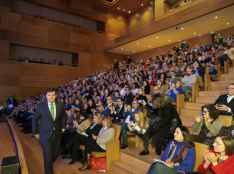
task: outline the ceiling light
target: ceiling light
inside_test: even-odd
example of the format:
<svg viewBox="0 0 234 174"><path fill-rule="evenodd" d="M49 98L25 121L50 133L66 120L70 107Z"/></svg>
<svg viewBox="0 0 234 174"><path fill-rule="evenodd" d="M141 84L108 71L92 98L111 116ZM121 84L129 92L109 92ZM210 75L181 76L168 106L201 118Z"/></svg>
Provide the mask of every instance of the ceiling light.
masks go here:
<svg viewBox="0 0 234 174"><path fill-rule="evenodd" d="M128 10L128 13L131 14L131 10Z"/></svg>
<svg viewBox="0 0 234 174"><path fill-rule="evenodd" d="M144 3L141 3L140 6L143 7L144 5Z"/></svg>
<svg viewBox="0 0 234 174"><path fill-rule="evenodd" d="M226 22L226 25L230 25L230 22Z"/></svg>
<svg viewBox="0 0 234 174"><path fill-rule="evenodd" d="M182 30L184 30L184 27L179 28Z"/></svg>
<svg viewBox="0 0 234 174"><path fill-rule="evenodd" d="M215 16L214 19L217 20L218 18L218 16Z"/></svg>
<svg viewBox="0 0 234 174"><path fill-rule="evenodd" d="M127 10L125 8L121 11L125 12Z"/></svg>

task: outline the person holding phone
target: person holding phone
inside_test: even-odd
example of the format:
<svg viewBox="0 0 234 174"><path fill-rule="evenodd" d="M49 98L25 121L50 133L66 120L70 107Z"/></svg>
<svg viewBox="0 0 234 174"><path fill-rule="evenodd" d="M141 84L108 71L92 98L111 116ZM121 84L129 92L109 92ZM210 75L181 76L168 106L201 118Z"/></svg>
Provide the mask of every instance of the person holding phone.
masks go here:
<svg viewBox="0 0 234 174"><path fill-rule="evenodd" d="M192 134L191 136L194 141L196 141L207 144L211 144L216 136L218 135L220 131L223 126L221 121L218 119L220 112L220 111L216 109L214 105L206 105L202 107L202 111L201 116L197 117L192 127L191 134Z"/></svg>

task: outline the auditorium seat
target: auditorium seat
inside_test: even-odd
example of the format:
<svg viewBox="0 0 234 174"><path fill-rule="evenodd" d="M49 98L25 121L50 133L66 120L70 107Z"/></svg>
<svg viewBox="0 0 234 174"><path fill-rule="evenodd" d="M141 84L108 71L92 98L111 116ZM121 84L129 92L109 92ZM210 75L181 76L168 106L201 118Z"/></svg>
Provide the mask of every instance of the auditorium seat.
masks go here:
<svg viewBox="0 0 234 174"><path fill-rule="evenodd" d="M208 145L207 145L200 143L194 142L195 146L196 158L195 162L194 171L196 171L196 170L201 163L202 163L204 154L208 149Z"/></svg>
<svg viewBox="0 0 234 174"><path fill-rule="evenodd" d="M120 158L120 144L119 140L120 132L120 126L115 124L114 123L113 127L115 130L115 135L111 142L110 142L107 144L107 148L106 152L94 152L90 155L92 155L92 157L97 158L106 157L107 165L106 164L107 168L107 170L108 172L111 168L112 163L115 161L119 160Z"/></svg>

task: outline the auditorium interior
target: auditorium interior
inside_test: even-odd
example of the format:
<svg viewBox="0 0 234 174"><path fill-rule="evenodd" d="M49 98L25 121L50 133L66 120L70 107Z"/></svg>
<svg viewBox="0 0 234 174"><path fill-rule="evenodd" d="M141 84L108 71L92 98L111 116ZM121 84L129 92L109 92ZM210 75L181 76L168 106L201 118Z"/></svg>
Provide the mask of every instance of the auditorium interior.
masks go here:
<svg viewBox="0 0 234 174"><path fill-rule="evenodd" d="M114 174L234 174L234 0L69 0L0 0L0 174L83 174L101 173Z"/></svg>

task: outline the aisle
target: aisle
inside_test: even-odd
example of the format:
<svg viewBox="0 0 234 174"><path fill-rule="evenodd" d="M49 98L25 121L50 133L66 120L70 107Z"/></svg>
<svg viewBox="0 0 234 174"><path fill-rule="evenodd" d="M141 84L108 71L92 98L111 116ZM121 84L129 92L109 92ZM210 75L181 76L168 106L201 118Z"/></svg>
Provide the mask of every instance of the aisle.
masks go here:
<svg viewBox="0 0 234 174"><path fill-rule="evenodd" d="M5 122L0 122L0 165L1 163L3 158L7 156L12 156L16 154L15 149L14 143L12 137L7 123ZM1 166L0 168L0 174L1 172Z"/></svg>

